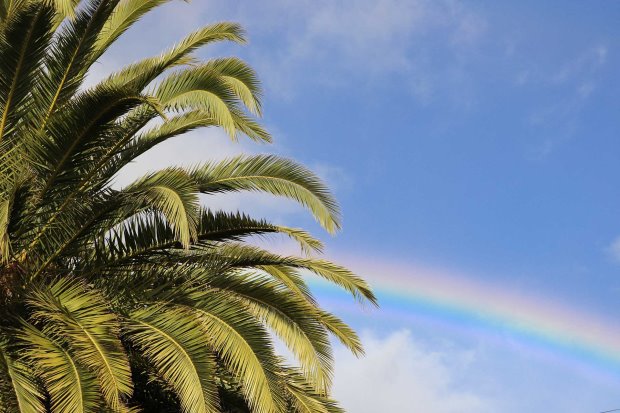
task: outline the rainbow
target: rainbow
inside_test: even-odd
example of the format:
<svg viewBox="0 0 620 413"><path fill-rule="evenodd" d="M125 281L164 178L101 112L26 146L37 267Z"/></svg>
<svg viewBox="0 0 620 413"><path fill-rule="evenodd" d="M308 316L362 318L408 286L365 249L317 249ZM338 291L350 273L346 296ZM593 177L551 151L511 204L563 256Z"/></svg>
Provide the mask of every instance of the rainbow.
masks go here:
<svg viewBox="0 0 620 413"><path fill-rule="evenodd" d="M342 260L338 260L366 278L374 288L380 300L381 309L377 311L379 318L384 317L402 321L424 318L470 334L500 341L510 339L529 351L563 360L581 368L595 370L620 380L620 329L617 324L599 315L587 312L528 291L487 283L472 277L461 276L416 265L403 265L364 263L357 259ZM319 282L317 291L329 307L339 307L338 311L355 311L352 305L342 306L346 301L334 288Z"/></svg>

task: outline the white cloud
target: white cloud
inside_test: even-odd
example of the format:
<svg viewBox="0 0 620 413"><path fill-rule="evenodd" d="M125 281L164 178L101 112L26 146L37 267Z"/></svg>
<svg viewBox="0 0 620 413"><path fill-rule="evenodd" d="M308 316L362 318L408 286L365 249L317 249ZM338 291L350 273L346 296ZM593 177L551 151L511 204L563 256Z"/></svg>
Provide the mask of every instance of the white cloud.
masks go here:
<svg viewBox="0 0 620 413"><path fill-rule="evenodd" d="M444 352L428 349L413 339L407 330L401 330L382 338L367 332L362 336L366 352L365 358L357 359L341 348L337 349L335 356L336 363L334 396L349 413L406 412L445 413L481 413L498 411L490 397L484 396L474 389L466 388L459 378L466 371L475 357L474 353L468 351Z"/></svg>
<svg viewBox="0 0 620 413"><path fill-rule="evenodd" d="M352 0L335 2L326 0L270 0L263 2L232 2L221 0L211 0L179 4L173 1L149 15L125 35L105 56L121 65L141 57L157 53L197 27L219 20L238 21L248 30L251 46L235 50L234 54L243 55L257 68L269 94L284 98L296 96L303 84L312 83L324 86L384 87L386 81L411 92L421 102L429 102L445 96L454 101L465 101L470 98L457 86L471 82L473 54L488 30L488 23L483 16L471 7L451 0ZM213 45L200 53L203 57L218 54L224 47L227 54L231 45ZM88 81L98 79L104 73L95 73ZM143 43L146 36L152 41Z"/></svg>

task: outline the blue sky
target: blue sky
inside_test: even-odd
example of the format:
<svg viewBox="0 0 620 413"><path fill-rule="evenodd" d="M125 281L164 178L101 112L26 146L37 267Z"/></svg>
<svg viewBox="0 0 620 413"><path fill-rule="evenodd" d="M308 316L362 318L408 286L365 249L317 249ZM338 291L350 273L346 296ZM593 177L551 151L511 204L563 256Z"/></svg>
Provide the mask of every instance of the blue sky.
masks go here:
<svg viewBox="0 0 620 413"><path fill-rule="evenodd" d="M333 186L344 213L344 231L335 238L326 237L304 212L290 204L259 197L229 197L215 205L253 211L283 222L309 227L325 240L329 257L353 257L405 267L421 265L463 275L476 283L486 283L558 302L605 319L620 320L620 187L620 84L617 80L620 67L620 2L606 1L466 1L432 0L254 1L195 0L188 5L176 0L145 19L97 66L95 77L121 64L158 52L198 26L220 20L239 21L248 29L249 46L219 45L204 51L203 57L235 54L252 63L265 83L264 122L276 138L273 147L258 147L248 142L233 146L218 132L190 134L134 166L133 174L168 163L186 163L243 152L274 152L297 159L314 169ZM589 374L586 366L565 365L549 355L537 354L505 332L465 333L458 328L419 314L390 318L390 299L386 298L383 311L361 312L340 308L363 334L369 357L358 362L338 350L336 392L351 413L377 412L379 408L417 412L598 412L620 407L620 378ZM381 273L365 274L361 264L354 269L379 284ZM367 396L378 389L386 396Z"/></svg>

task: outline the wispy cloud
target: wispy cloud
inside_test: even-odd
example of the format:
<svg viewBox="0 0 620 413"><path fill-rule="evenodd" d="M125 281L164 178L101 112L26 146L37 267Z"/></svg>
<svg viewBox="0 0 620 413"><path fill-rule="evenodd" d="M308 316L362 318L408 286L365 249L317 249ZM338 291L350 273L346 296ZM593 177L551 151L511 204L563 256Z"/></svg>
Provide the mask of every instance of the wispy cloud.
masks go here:
<svg viewBox="0 0 620 413"><path fill-rule="evenodd" d="M553 83L560 84L580 78L588 77L596 74L596 71L606 63L608 54L608 49L606 45L602 44L598 44L584 51L579 55L571 60L563 64L551 77L551 82Z"/></svg>
<svg viewBox="0 0 620 413"><path fill-rule="evenodd" d="M615 262L620 264L620 236L617 236L605 249L606 254Z"/></svg>
<svg viewBox="0 0 620 413"><path fill-rule="evenodd" d="M470 49L475 48L487 30L487 23L483 16L460 3L448 0L363 0L338 2L301 0L297 1L272 0L258 3L246 3L242 6L222 1L211 1L211 8L219 15L240 20L248 29L253 39L261 36L269 39L269 48L256 47L256 42L250 53L254 63L259 69L271 92L277 92L280 96L291 97L299 93L299 86L308 82L315 82L323 86L340 87L352 85L357 87L380 86L392 82L408 90L422 101L427 101L451 89L450 83L462 81L463 59ZM447 58L451 64L445 64Z"/></svg>
<svg viewBox="0 0 620 413"><path fill-rule="evenodd" d="M538 89L547 91L546 96L552 97L544 99L530 111L527 122L533 130L544 136L530 147L530 154L532 159L543 159L548 155L559 145L573 136L578 129L580 121L579 115L590 100L599 83L601 70L607 62L608 50L607 46L603 44L597 44L578 54L557 67L553 68L545 73L539 70L535 75L530 71L522 71L517 78L517 85L522 86L532 86Z"/></svg>

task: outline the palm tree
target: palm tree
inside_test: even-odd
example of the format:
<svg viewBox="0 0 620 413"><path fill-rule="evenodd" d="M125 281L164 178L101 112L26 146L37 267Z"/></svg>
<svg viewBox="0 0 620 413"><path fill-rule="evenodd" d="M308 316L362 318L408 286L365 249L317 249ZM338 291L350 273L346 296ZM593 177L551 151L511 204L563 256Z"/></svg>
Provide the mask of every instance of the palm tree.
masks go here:
<svg viewBox="0 0 620 413"><path fill-rule="evenodd" d="M338 206L326 187L310 171L292 161L272 156L242 156L189 168L172 167L153 172L118 190L110 185L125 165L164 141L196 128L221 127L234 139L241 136L262 142L272 139L256 120L261 115L260 86L254 71L238 58L221 58L199 62L192 52L216 41L244 42L244 33L236 23L219 23L197 30L160 55L137 61L89 88L83 83L89 69L134 22L167 0L0 0L0 412L128 412L134 410L164 412L341 412L330 396L332 369L331 334L357 355L363 352L355 332L339 319L318 306L304 278L311 272L346 289L359 301L377 304L369 285L346 269L316 256L323 245L304 230L278 225L242 214L213 210L200 203L199 195L241 191L258 191L289 198L305 206L330 234L340 229ZM304 254L285 257L249 243L246 237L281 233L299 243ZM274 352L274 335L287 345L298 361L291 366Z"/></svg>

